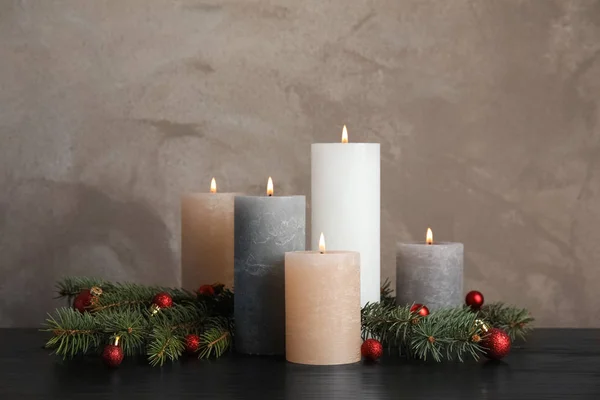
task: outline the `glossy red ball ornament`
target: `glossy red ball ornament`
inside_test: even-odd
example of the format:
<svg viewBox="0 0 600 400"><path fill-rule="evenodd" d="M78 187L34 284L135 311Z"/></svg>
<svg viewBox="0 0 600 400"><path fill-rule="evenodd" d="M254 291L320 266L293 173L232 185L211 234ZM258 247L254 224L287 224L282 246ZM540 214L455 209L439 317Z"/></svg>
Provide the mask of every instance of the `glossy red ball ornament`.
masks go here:
<svg viewBox="0 0 600 400"><path fill-rule="evenodd" d="M510 352L511 344L511 340L509 335L505 331L495 328L491 328L485 335L482 340L481 344L485 349L485 356L491 359L498 360L503 358Z"/></svg>
<svg viewBox="0 0 600 400"><path fill-rule="evenodd" d="M116 367L120 365L123 360L124 356L123 349L118 345L109 344L104 347L102 354L102 359L107 366L112 367Z"/></svg>
<svg viewBox="0 0 600 400"><path fill-rule="evenodd" d="M173 301L171 296L169 293L163 292L159 292L161 293L156 294L153 299L153 304L162 309L163 308L169 308L173 305Z"/></svg>
<svg viewBox="0 0 600 400"><path fill-rule="evenodd" d="M382 343L375 339L366 339L361 346L361 355L368 360L372 361L376 361L382 356L383 352L383 348Z"/></svg>
<svg viewBox="0 0 600 400"><path fill-rule="evenodd" d="M188 334L185 338L185 351L188 353L194 353L198 351L200 347L201 340L199 336L194 334Z"/></svg>
<svg viewBox="0 0 600 400"><path fill-rule="evenodd" d="M85 313L91 304L92 295L89 289L83 289L75 298L73 304L74 309L78 310L81 313Z"/></svg>
<svg viewBox="0 0 600 400"><path fill-rule="evenodd" d="M417 313L421 316L424 317L428 315L429 315L430 311L429 310L426 306L422 304L417 303L413 305L410 310L411 313Z"/></svg>
<svg viewBox="0 0 600 400"><path fill-rule="evenodd" d="M476 310L480 309L481 307L484 303L484 297L482 293L478 291L473 290L468 293L465 300L466 301L466 305Z"/></svg>
<svg viewBox="0 0 600 400"><path fill-rule="evenodd" d="M211 297L215 295L215 287L214 289L213 285L202 285L197 291L199 295L204 296L209 296Z"/></svg>

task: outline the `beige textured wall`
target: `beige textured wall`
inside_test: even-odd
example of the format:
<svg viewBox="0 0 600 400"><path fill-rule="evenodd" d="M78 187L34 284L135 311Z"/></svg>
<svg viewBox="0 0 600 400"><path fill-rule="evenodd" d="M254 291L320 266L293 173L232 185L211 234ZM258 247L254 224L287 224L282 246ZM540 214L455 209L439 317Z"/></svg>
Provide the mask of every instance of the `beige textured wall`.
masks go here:
<svg viewBox="0 0 600 400"><path fill-rule="evenodd" d="M600 1L570 0L425 1L391 0L236 0L0 1L0 326L36 326L56 303L50 302L53 280L67 274L94 274L112 278L176 285L179 280L179 194L187 190L207 190L210 177L216 175L223 190L262 193L266 176L273 175L279 194L310 193L310 142L338 140L342 123L348 124L352 141L376 141L382 143L382 275L394 277L394 241L421 239L430 224L438 239L463 241L466 248L466 289L477 288L490 300L504 300L531 308L541 326L600 326L600 111Z"/></svg>

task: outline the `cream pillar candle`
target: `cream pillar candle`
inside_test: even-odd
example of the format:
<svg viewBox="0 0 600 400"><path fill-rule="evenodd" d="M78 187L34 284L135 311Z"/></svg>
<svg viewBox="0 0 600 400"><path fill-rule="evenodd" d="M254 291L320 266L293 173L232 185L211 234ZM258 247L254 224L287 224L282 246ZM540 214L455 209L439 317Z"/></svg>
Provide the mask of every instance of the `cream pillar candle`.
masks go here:
<svg viewBox="0 0 600 400"><path fill-rule="evenodd" d="M221 283L230 288L233 286L234 274L234 199L237 193L217 193L216 181L213 177L211 184L211 193L192 193L183 195L181 201L181 263L182 287L188 290L195 291L203 284Z"/></svg>
<svg viewBox="0 0 600 400"><path fill-rule="evenodd" d="M317 251L287 252L285 256L285 277L286 359L290 362L313 365L328 365L347 364L360 361L361 331L360 282L360 253L350 251L324 251L324 241L322 245L323 252Z"/></svg>
<svg viewBox="0 0 600 400"><path fill-rule="evenodd" d="M361 259L361 305L363 306L368 302L378 302L380 298L380 145L376 143L347 143L347 133L344 125L344 135L341 143L312 144L312 165L311 178L312 186L311 201L312 223L312 249L316 249L320 232L327 232L328 246L331 250L344 250L359 251Z"/></svg>

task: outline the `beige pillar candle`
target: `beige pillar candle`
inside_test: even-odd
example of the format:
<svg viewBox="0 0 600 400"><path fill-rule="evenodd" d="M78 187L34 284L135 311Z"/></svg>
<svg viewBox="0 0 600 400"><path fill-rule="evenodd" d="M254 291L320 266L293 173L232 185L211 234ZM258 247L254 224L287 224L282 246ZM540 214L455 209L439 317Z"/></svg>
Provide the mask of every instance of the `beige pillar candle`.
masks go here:
<svg viewBox="0 0 600 400"><path fill-rule="evenodd" d="M285 298L286 320L286 359L290 362L313 365L333 365L354 363L360 361L361 331L360 287L360 253L347 251L324 252L324 240L322 240L322 251L289 252L285 253Z"/></svg>
<svg viewBox="0 0 600 400"><path fill-rule="evenodd" d="M183 195L181 201L181 263L182 287L188 290L195 291L203 284L223 283L228 288L233 288L234 250L234 199L237 193L217 193L216 183L213 177L210 193L192 193Z"/></svg>

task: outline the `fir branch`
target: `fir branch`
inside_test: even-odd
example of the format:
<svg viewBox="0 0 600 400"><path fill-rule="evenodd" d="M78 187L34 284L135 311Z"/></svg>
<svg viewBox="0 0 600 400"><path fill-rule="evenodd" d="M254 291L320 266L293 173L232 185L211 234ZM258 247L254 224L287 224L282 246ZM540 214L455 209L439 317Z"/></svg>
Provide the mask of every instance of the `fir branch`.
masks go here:
<svg viewBox="0 0 600 400"><path fill-rule="evenodd" d="M152 366L163 365L168 359L174 361L180 357L184 349L184 340L182 336L175 333L170 327L158 326L153 329L150 335L150 341L147 353L149 362Z"/></svg>
<svg viewBox="0 0 600 400"><path fill-rule="evenodd" d="M63 307L56 310L54 316L49 314L45 324L46 328L41 331L53 332L53 336L46 342L46 347L54 349L54 353L64 358L71 358L78 354L85 354L89 352L94 351L98 348L102 340L102 330L97 320L92 317L89 313L82 314L77 311L70 308Z"/></svg>
<svg viewBox="0 0 600 400"><path fill-rule="evenodd" d="M85 289L89 289L95 286L102 288L104 297L107 294L122 298L132 297L150 302L155 294L162 292L166 292L170 294L175 302L192 301L195 299L195 295L182 289L164 287L160 286L152 286L130 283L113 283L99 278L79 277L66 277L56 283L56 286L59 297L67 297L71 298L75 296Z"/></svg>
<svg viewBox="0 0 600 400"><path fill-rule="evenodd" d="M157 313L149 317L151 323L157 326L161 326L172 331L181 331L177 333L192 331L199 331L208 317L206 307L200 303L186 303L182 304L176 304L172 307L167 309L162 309Z"/></svg>
<svg viewBox="0 0 600 400"><path fill-rule="evenodd" d="M406 306L396 306L392 304L383 302L372 304L367 304L362 311L362 338L371 337L378 339L390 347L397 347L408 356L425 360L432 358L437 361L457 359L462 361L468 356L477 360L482 348L473 339L474 335L482 333L480 328L475 322L477 315L466 308L445 309L434 312L425 317L418 314L418 310L410 311L412 305Z"/></svg>
<svg viewBox="0 0 600 400"><path fill-rule="evenodd" d="M409 344L416 358L427 360L428 355L436 361L449 360L456 358L462 362L468 356L477 360L482 351L477 341L473 339L474 335L482 335L481 327L475 323L477 315L466 308L456 308L439 310L419 320L414 325L411 339Z"/></svg>
<svg viewBox="0 0 600 400"><path fill-rule="evenodd" d="M190 302L195 300L196 296L192 293L182 289L172 288L160 286L148 286L131 283L122 283L115 285L115 288L111 291L121 296L130 297L138 299L147 300L150 304L153 298L157 293L164 292L170 294L174 302Z"/></svg>
<svg viewBox="0 0 600 400"><path fill-rule="evenodd" d="M90 289L95 286L100 287L105 291L110 291L114 286L114 284L99 278L79 277L66 277L57 282L55 286L59 297L67 297L69 300L78 295L83 289Z"/></svg>
<svg viewBox="0 0 600 400"><path fill-rule="evenodd" d="M119 310L119 311L99 313L95 315L98 324L109 337L112 341L115 337L120 336L119 342L125 354L130 355L140 354L144 351L146 337L149 330L149 326L148 322L141 314L131 310Z"/></svg>
<svg viewBox="0 0 600 400"><path fill-rule="evenodd" d="M382 285L380 291L380 301L389 304L394 304L396 299L392 294L393 290L391 287L391 282L389 278L386 278L386 279Z"/></svg>
<svg viewBox="0 0 600 400"><path fill-rule="evenodd" d="M200 335L201 341L199 358L219 357L232 347L234 329L233 310L234 293L220 285L214 285L215 296L194 294L184 290L127 283L113 283L94 278L66 278L56 284L60 296L74 297L82 290L97 286L103 288L103 293L97 297L88 312L82 314L70 308L60 308L47 319L44 330L54 334L45 345L64 358L100 350L102 345L119 335L121 345L127 355L145 353L153 366L178 359L184 350L184 336L191 333ZM439 361L470 358L477 359L483 350L478 342L483 334L480 320L491 326L503 329L513 338L525 336L531 329L532 318L527 310L498 303L486 305L476 313L465 307L435 311L425 317L410 311L412 305L396 306L389 279L381 287L381 303L367 304L361 311L363 340L369 337L378 339L388 346L397 347L408 356ZM160 292L170 293L175 303L173 307L152 313L148 310L155 295Z"/></svg>
<svg viewBox="0 0 600 400"><path fill-rule="evenodd" d="M219 318L216 318L209 322L208 327L200 336L201 342L199 354L198 358L203 359L213 357L220 357L224 352L230 348L232 340L232 336L227 326L226 322Z"/></svg>
<svg viewBox="0 0 600 400"><path fill-rule="evenodd" d="M478 313L479 317L485 321L493 327L502 329L508 333L512 340L519 338L524 340L526 336L532 329L532 323L534 322L534 318L529 314L528 310L512 306L508 306L503 303L498 302L483 306Z"/></svg>
<svg viewBox="0 0 600 400"><path fill-rule="evenodd" d="M180 357L184 348L184 336L189 333L196 333L200 332L207 318L207 311L205 306L199 303L186 303L182 304L177 304L170 308L166 309L162 309L157 313L149 317L149 323L153 325L147 352L149 361L152 366L158 365L162 366L168 359L174 361Z"/></svg>
<svg viewBox="0 0 600 400"><path fill-rule="evenodd" d="M125 283L113 285L110 291L104 292L97 300L89 311L98 312L119 309L128 309L142 312L148 309L152 303L154 297L157 293L166 292L172 296L174 302L190 303L195 301L195 296L192 294L183 290L151 286L149 287L136 284Z"/></svg>
<svg viewBox="0 0 600 400"><path fill-rule="evenodd" d="M437 361L458 359L463 362L467 357L477 359L483 351L478 339L484 334L481 325L475 322L481 320L491 326L506 330L511 338L522 337L531 329L530 324L533 319L526 310L508 306L501 303L486 305L477 314L467 307L461 307L439 310L424 317L410 311L411 306L397 306L388 302L382 301L381 303L367 304L362 310L362 333L363 339L370 337L376 338L391 347L397 347L409 356L425 360L431 358Z"/></svg>
<svg viewBox="0 0 600 400"><path fill-rule="evenodd" d="M363 340L369 337L377 339L391 346L396 346L400 343L405 342L410 330L412 321L418 321L421 317L418 315L410 312L410 306L401 307L385 302L378 303L368 303L362 310L362 336Z"/></svg>

